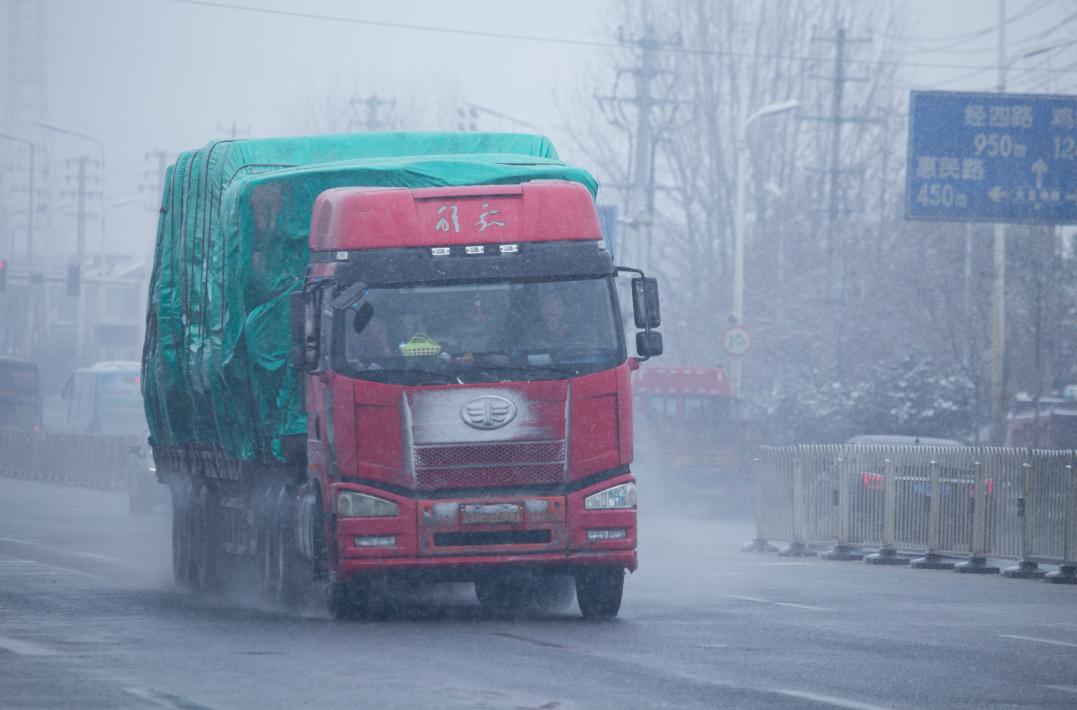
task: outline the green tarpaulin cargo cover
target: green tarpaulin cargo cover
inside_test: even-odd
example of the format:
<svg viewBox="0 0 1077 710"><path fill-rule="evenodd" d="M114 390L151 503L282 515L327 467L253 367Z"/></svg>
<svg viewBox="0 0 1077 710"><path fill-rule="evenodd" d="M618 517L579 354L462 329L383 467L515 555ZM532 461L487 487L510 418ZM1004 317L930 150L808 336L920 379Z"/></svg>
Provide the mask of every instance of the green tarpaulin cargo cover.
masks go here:
<svg viewBox="0 0 1077 710"><path fill-rule="evenodd" d="M181 154L166 176L149 296L142 384L149 430L156 446L179 446L218 451L240 460L283 458L283 437L306 433L306 421L298 378L290 365L289 295L301 287L309 256L308 235L314 199L325 189L350 186L435 187L484 184L513 184L545 178L577 181L595 193L598 186L589 172L558 162L552 143L541 137L518 134L449 133L374 133L302 138L218 142Z"/></svg>

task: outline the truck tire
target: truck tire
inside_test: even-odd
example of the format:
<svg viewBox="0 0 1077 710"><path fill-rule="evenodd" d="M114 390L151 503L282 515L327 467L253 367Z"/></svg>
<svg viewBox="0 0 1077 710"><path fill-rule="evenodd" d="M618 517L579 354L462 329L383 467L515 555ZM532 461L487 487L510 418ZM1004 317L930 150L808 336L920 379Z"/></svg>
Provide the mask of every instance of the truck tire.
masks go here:
<svg viewBox="0 0 1077 710"><path fill-rule="evenodd" d="M191 490L191 482L181 481L171 485L172 497L172 576L178 586L186 587L194 585L194 550Z"/></svg>
<svg viewBox="0 0 1077 710"><path fill-rule="evenodd" d="M585 619L611 619L617 616L622 601L624 578L624 570L620 568L609 568L598 567L579 569L575 575L575 585L578 604Z"/></svg>
<svg viewBox="0 0 1077 710"><path fill-rule="evenodd" d="M219 513L216 495L204 485L192 502L191 508L192 570L193 584L198 590L209 591L219 588L221 580L221 560L219 526Z"/></svg>
<svg viewBox="0 0 1077 710"><path fill-rule="evenodd" d="M277 498L275 521L272 527L273 533L273 568L271 573L273 582L273 598L275 602L287 608L295 608L301 599L303 590L303 572L306 566L297 548L295 536L295 521L290 509L291 498L286 488L282 488Z"/></svg>
<svg viewBox="0 0 1077 710"><path fill-rule="evenodd" d="M172 495L172 561L174 580L177 585L184 587L191 584L192 578L191 572L192 550L189 487L179 484L175 484L171 487Z"/></svg>
<svg viewBox="0 0 1077 710"><path fill-rule="evenodd" d="M277 542L276 525L276 498L268 488L260 497L258 509L258 546L259 574L262 592L264 599L271 602L275 601L277 585L277 553L276 546Z"/></svg>

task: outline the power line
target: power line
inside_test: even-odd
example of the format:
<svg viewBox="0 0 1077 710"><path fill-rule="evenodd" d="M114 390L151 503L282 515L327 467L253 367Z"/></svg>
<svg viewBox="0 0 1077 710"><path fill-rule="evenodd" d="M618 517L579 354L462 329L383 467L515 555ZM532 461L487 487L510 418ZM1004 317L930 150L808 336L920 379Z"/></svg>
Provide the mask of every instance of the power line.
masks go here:
<svg viewBox="0 0 1077 710"><path fill-rule="evenodd" d="M993 53L997 52L997 46L992 45L975 48L964 49L934 48L915 46L915 40L902 39L892 35L886 35L891 39L904 45L894 49L903 54L912 52L923 54L972 55ZM1077 19L1077 12L1074 12L1057 23L1049 30L1028 35L1009 44L1008 49L1015 50L1033 43L1042 43L1046 39L1060 30L1065 29Z"/></svg>
<svg viewBox="0 0 1077 710"><path fill-rule="evenodd" d="M908 38L884 32L875 32L881 37L893 40L924 44L940 43L947 46L931 49L924 47L921 51L937 52L944 53L947 48L960 46L969 42L997 31L998 25L994 24L983 29L967 33L945 36L919 38L912 40ZM1014 13L1004 20L1008 23L1023 19L1048 6L1050 0L1037 0L1023 9Z"/></svg>
<svg viewBox="0 0 1077 710"><path fill-rule="evenodd" d="M169 0L176 3L304 19L337 22L367 26L496 39L503 39L570 46L578 46L608 49L622 49L621 43L599 40L572 39L548 36L496 32L362 19L330 15L254 7L248 7L207 0ZM716 56L745 59L763 59L813 61L814 57L805 55L757 53L666 45L656 48L657 52L707 56ZM874 67L882 66L908 67L912 68L969 70L980 68L973 65L962 64L919 62L905 62L893 60L863 60L847 59L847 63ZM1024 70L1048 74L1060 74L1061 70L1045 68Z"/></svg>

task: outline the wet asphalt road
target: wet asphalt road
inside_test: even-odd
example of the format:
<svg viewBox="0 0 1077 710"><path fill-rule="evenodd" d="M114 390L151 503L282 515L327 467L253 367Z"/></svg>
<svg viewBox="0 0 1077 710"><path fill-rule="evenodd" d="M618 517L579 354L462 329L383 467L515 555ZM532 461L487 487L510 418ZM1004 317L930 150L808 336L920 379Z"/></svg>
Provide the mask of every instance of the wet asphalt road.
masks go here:
<svg viewBox="0 0 1077 710"><path fill-rule="evenodd" d="M737 552L751 532L747 524L642 514L641 570L627 580L622 616L611 623L585 623L576 613L500 618L486 616L474 603L467 585L444 588L380 621L334 622L315 603L299 614L274 608L236 590L211 599L195 597L171 585L167 511L141 518L127 513L125 494L68 488L0 478L0 708L484 708L1077 708L1077 587L816 560L789 560Z"/></svg>

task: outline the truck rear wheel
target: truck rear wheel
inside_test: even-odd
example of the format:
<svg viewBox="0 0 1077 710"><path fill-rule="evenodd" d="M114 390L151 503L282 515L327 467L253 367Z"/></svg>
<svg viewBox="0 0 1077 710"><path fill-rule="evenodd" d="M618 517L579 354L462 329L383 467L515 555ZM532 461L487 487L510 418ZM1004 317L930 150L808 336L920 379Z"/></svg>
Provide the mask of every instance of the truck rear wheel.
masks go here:
<svg viewBox="0 0 1077 710"><path fill-rule="evenodd" d="M611 619L617 616L622 601L624 578L624 570L620 568L598 568L583 568L576 572L575 581L577 600L583 616L588 619Z"/></svg>
<svg viewBox="0 0 1077 710"><path fill-rule="evenodd" d="M258 562L262 593L264 598L269 601L275 601L277 582L277 552L276 515L275 496L267 489L260 497L258 511Z"/></svg>
<svg viewBox="0 0 1077 710"><path fill-rule="evenodd" d="M191 582L191 542L190 499L185 488L178 484L172 486L172 561L174 580L177 585L186 586Z"/></svg>
<svg viewBox="0 0 1077 710"><path fill-rule="evenodd" d="M191 502L191 517L192 581L197 588L203 590L212 590L219 586L221 580L219 520L219 512L215 494L206 487L202 487L198 495Z"/></svg>

